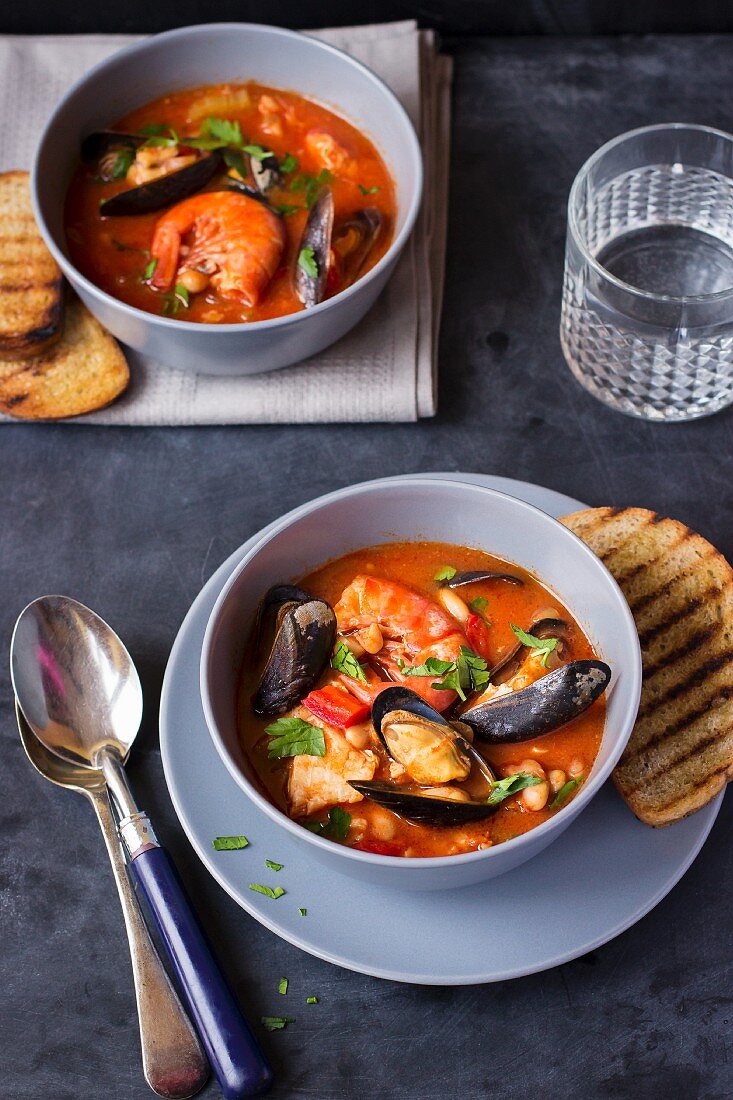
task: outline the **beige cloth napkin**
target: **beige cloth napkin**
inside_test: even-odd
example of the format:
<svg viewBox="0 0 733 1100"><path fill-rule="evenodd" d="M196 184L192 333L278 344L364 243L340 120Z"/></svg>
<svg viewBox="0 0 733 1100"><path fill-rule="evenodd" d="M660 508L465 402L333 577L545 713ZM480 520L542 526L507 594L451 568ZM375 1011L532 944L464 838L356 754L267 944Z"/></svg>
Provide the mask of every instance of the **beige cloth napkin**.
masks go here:
<svg viewBox="0 0 733 1100"><path fill-rule="evenodd" d="M417 226L384 293L364 320L335 345L302 364L273 373L235 379L204 376L165 367L129 351L133 379L129 391L113 406L77 420L89 424L146 425L413 421L436 412L436 352L443 284L449 144L451 60L436 53L432 32L418 30L413 20L396 23L315 31L313 36L333 43L369 66L390 86L406 108L420 137L427 169L424 200ZM91 36L15 37L0 37L0 170L29 166L44 121L67 87L100 59L136 40L138 36Z"/></svg>

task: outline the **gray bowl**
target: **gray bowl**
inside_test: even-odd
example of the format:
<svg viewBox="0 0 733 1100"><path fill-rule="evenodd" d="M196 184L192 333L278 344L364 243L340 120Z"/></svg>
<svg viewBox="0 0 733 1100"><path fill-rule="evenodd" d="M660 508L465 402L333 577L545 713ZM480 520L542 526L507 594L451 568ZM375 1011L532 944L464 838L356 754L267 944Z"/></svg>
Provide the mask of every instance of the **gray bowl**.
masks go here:
<svg viewBox="0 0 733 1100"><path fill-rule="evenodd" d="M95 316L114 336L134 349L171 366L209 374L244 375L278 369L311 356L338 340L364 316L386 283L414 225L422 193L422 160L418 140L407 114L392 92L368 69L334 47L293 32L254 24L217 24L183 28L149 38L123 50L96 66L63 97L43 131L33 167L31 184L35 214L44 239L72 286ZM122 303L87 280L69 260L63 225L64 198L78 157L81 138L92 130L106 128L134 108L174 90L206 84L250 80L293 90L320 102L352 122L373 141L395 180L397 211L394 239L388 251L362 279L332 298L307 311L253 323L210 325L157 316Z"/></svg>

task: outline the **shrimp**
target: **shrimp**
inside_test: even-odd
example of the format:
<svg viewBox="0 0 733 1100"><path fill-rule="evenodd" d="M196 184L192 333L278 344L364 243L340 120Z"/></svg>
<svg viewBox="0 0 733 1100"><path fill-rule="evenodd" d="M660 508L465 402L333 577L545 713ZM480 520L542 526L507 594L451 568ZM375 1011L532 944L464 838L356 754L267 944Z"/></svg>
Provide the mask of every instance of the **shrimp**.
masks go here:
<svg viewBox="0 0 733 1100"><path fill-rule="evenodd" d="M210 284L224 298L236 300L249 309L255 305L278 268L285 243L285 233L280 219L262 203L238 192L203 192L179 203L164 214L157 222L150 253L157 263L150 281L155 289L168 291L176 280L180 259L186 258L180 269L200 269L211 275Z"/></svg>
<svg viewBox="0 0 733 1100"><path fill-rule="evenodd" d="M431 599L402 584L373 576L357 575L344 591L334 609L339 631L345 633L377 624L387 642L375 660L388 674L391 680L407 684L438 710L443 710L455 700L455 692L431 688L436 676L410 676L401 671L400 664L421 665L431 657L450 662L458 661L461 647L467 645L466 636L452 617ZM385 686L383 682L376 684L371 678L366 684L353 682L347 685L355 694L360 690L367 692L371 700Z"/></svg>

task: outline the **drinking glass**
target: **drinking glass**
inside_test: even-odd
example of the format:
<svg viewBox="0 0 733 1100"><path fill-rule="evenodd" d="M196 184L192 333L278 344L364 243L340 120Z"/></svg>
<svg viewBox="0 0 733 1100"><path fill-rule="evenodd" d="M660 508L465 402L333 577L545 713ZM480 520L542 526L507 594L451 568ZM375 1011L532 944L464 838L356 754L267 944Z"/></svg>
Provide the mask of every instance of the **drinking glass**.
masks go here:
<svg viewBox="0 0 733 1100"><path fill-rule="evenodd" d="M578 382L604 403L625 413L655 421L684 421L713 413L733 402L733 135L704 126L671 124L651 126L625 133L600 148L580 169L570 192L560 337L565 357Z"/></svg>

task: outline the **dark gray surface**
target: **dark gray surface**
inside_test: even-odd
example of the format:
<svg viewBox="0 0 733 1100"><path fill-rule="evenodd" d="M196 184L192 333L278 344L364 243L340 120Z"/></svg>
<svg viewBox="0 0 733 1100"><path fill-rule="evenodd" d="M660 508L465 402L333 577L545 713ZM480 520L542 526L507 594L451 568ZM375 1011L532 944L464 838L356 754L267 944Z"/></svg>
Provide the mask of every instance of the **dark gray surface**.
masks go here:
<svg viewBox="0 0 733 1100"><path fill-rule="evenodd" d="M733 39L456 40L456 88L449 261L442 343L440 415L420 426L140 430L23 426L0 427L0 589L3 638L26 600L58 590L89 603L119 630L142 669L147 717L129 774L141 802L155 817L250 1016L287 1012L298 1019L287 1031L262 1037L279 1073L278 1097L338 1098L397 1097L406 1100L452 1096L722 1098L732 1095L730 929L733 920L729 798L700 857L674 892L640 924L590 957L514 983L454 990L406 987L337 970L278 940L236 907L210 879L191 852L172 811L160 767L155 716L163 670L177 628L204 579L246 537L291 506L352 481L409 470L478 470L538 481L592 503L641 504L679 516L733 554L730 502L733 474L733 410L686 426L647 425L608 411L580 390L563 364L557 337L566 195L580 162L601 142L630 126L675 119L731 127L725 104L733 56ZM2 1008L0 1012L0 1095L17 1100L145 1100L126 947L110 873L90 809L77 797L53 788L30 772L14 730L8 681L3 674L0 821L2 841ZM281 974L291 979L287 1000L275 991Z"/></svg>

